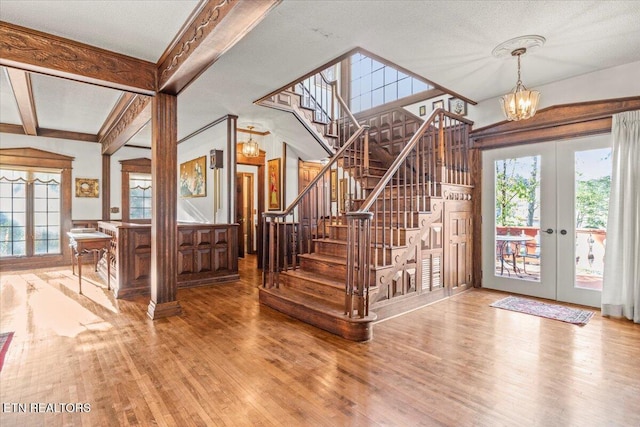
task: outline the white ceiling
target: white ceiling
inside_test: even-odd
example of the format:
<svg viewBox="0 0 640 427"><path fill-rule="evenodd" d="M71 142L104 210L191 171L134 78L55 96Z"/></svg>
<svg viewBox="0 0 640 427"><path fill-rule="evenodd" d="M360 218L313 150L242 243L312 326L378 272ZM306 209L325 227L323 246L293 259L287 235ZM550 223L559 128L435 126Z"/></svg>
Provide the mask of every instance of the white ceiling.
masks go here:
<svg viewBox="0 0 640 427"><path fill-rule="evenodd" d="M495 59L490 52L500 43L517 36L536 34L547 38L546 46L522 58L523 80L528 88L640 60L640 1L394 1L284 0L253 30L179 95L178 130L180 139L225 114L238 114L240 124L250 122L277 133L286 132L291 144L312 144L310 138L283 113L255 106L254 101L324 63L357 46L364 48L472 100L480 101L500 95L516 85L515 59ZM198 2L194 1L27 1L3 0L0 19L156 62ZM46 126L66 130L87 129L86 124L77 125L78 115L70 113L50 116L56 123ZM110 112L91 95L79 91L63 100L91 97L90 102ZM11 104L2 99L0 115L12 120ZM146 132L141 132L134 140L136 145L143 145Z"/></svg>

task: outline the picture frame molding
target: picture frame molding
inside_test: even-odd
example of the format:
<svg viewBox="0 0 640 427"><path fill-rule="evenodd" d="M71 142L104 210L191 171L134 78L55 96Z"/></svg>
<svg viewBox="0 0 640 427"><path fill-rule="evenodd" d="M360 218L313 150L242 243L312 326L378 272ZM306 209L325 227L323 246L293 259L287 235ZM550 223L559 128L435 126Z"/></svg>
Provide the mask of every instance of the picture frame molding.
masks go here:
<svg viewBox="0 0 640 427"><path fill-rule="evenodd" d="M207 193L207 155L198 157L180 164L179 169L179 180L180 198L193 198L206 197ZM195 192L192 190L198 190L198 188L189 188L190 183L186 182L192 179L196 179L197 181L198 167L200 170L200 177L202 180L199 191ZM189 193L183 192L186 184Z"/></svg>

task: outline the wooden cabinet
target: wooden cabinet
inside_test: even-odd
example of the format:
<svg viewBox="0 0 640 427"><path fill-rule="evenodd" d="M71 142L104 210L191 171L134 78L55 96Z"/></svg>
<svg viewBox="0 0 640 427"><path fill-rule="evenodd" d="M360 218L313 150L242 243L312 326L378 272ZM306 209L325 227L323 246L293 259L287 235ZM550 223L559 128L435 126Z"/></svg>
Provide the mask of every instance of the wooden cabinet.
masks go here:
<svg viewBox="0 0 640 427"><path fill-rule="evenodd" d="M178 288L183 288L230 281L239 279L237 249L237 224L206 224L178 223L178 267L177 276ZM111 276L113 292L117 298L123 298L150 293L151 251L151 224L139 224L116 222L98 222L99 230L113 237L111 247ZM106 275L106 266L102 264L101 269Z"/></svg>

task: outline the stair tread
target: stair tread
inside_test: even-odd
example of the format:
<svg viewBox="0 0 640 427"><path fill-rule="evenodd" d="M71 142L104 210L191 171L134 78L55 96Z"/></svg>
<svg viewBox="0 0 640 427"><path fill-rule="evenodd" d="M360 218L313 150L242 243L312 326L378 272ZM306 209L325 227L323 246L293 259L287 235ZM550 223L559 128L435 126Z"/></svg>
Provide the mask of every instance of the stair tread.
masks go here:
<svg viewBox="0 0 640 427"><path fill-rule="evenodd" d="M306 254L300 254L299 257L301 258L305 258L320 261L332 263L346 266L346 259L339 257L315 253L308 253Z"/></svg>
<svg viewBox="0 0 640 427"><path fill-rule="evenodd" d="M272 288L267 291L284 298L310 309L321 312L336 317L344 317L344 309L341 303L333 302L320 298L316 297L312 295L287 288Z"/></svg>
<svg viewBox="0 0 640 427"><path fill-rule="evenodd" d="M335 288L343 290L345 286L345 284L339 281L318 274L305 271L301 269L295 270L290 270L280 273L290 276L305 280L311 281Z"/></svg>

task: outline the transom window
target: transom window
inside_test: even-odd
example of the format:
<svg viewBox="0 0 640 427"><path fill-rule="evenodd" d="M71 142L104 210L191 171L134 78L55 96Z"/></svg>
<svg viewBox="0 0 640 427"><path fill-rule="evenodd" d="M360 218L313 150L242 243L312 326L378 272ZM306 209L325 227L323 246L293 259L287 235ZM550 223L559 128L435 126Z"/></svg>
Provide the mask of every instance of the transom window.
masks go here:
<svg viewBox="0 0 640 427"><path fill-rule="evenodd" d="M0 172L0 257L15 257L61 253L60 237L61 233L61 196L60 191L61 175L60 171L55 171L8 169L2 168Z"/></svg>
<svg viewBox="0 0 640 427"><path fill-rule="evenodd" d="M432 89L432 87L426 83L410 76L390 66L375 60L360 53L356 53L350 57L350 108L353 113L359 112L403 98L417 93Z"/></svg>

